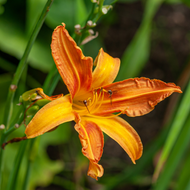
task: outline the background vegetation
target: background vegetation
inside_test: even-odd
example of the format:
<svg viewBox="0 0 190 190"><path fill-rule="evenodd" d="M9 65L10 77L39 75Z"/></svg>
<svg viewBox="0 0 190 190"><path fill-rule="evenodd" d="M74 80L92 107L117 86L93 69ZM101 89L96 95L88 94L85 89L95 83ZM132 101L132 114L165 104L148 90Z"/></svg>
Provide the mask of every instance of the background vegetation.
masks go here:
<svg viewBox="0 0 190 190"><path fill-rule="evenodd" d="M183 94L175 94L157 106L154 111L145 116L134 118L123 117L138 131L144 145L144 151L143 155L136 165L132 164L129 158L119 145L109 138L105 137L104 153L100 162L105 170L104 177L96 181L87 176L88 160L81 154L81 147L78 136L71 123L63 124L54 131L38 138L8 145L4 150L0 149L0 189L11 190L22 190L26 189L35 190L60 190L65 189L88 190L109 190L113 189L122 190L145 190L149 189L156 190L190 190L190 150L190 52L190 5L189 0L123 0L113 1L109 0L101 1L105 5L113 5L104 15L100 10L94 13L101 5L97 5L89 0L20 0L14 1L0 0L0 123L4 124L6 129L2 129L0 133L0 142L23 136L25 127L23 123L18 129L14 128L16 123L20 124L23 119L23 111L18 105L20 95L31 88L43 87L45 92L50 95L62 93L66 94L67 90L64 84L60 79L52 58L50 49L51 37L54 28L64 22L71 35L80 43L83 40L74 35L74 25L79 24L83 27L90 17L97 25L91 29L99 33L98 37L86 44L81 46L85 55L95 58L101 47L113 57L119 57L122 63L120 72L116 80L122 80L128 78L141 76L160 79L166 82L174 82L182 88ZM42 12L47 2L51 10ZM17 90L10 89L10 84L16 84ZM30 37L36 25L35 33ZM33 45L31 51L28 45ZM84 36L89 35L84 31Z"/></svg>

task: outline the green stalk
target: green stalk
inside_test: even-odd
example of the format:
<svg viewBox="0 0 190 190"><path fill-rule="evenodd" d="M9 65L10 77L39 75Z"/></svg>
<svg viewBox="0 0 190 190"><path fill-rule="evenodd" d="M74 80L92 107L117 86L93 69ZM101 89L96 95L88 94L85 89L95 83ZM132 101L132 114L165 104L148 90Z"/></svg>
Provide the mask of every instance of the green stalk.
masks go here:
<svg viewBox="0 0 190 190"><path fill-rule="evenodd" d="M20 61L13 79L9 89L8 96L5 108L4 117L4 121L3 121L7 131L9 128L10 119L12 115L12 109L13 101L16 89L17 89L17 86L23 72L23 71L27 64L27 59L29 55L31 49L44 21L51 5L53 1L54 0L48 0L37 23L29 40L26 48L22 58ZM2 164L3 156L3 152L1 148L0 149L0 190L2 186L2 178L3 168L2 169L3 162ZM3 139L4 134L4 130L0 130L0 139ZM23 153L21 150L18 155L21 154L23 155Z"/></svg>
<svg viewBox="0 0 190 190"><path fill-rule="evenodd" d="M0 139L1 143L0 141L1 144L4 143L9 135L10 134L15 130L18 128L14 125L16 125L20 126L24 118L24 113L23 106L20 106L20 107L17 114L15 118L11 124L9 129L6 131L2 137L1 141Z"/></svg>
<svg viewBox="0 0 190 190"><path fill-rule="evenodd" d="M26 146L28 142L29 141L22 141L20 146L19 149L18 153L16 157L13 170L12 169L8 184L6 190L11 190L15 189L17 181L18 174L20 167L24 152L25 152Z"/></svg>
<svg viewBox="0 0 190 190"><path fill-rule="evenodd" d="M33 159L31 157L31 150L33 150L33 145L34 147L35 141L37 139L31 139L29 146L29 148L27 154L28 159L27 160L26 171L24 180L23 180L24 182L22 190L27 190L28 188L28 183L30 175L31 167L31 163L32 165Z"/></svg>
<svg viewBox="0 0 190 190"><path fill-rule="evenodd" d="M60 76L58 72L56 67L53 67L50 72L46 78L45 83L44 81L43 89L45 93L46 91L46 94L50 96L53 92L60 78ZM33 156L31 156L31 152L29 152L28 151L27 158L26 171L25 178L22 180L24 181L23 188L22 190L27 190L28 188L28 183L30 175L31 170L31 166L34 160ZM30 150L34 150L35 143L36 137L35 139L31 139L29 150L30 151Z"/></svg>
<svg viewBox="0 0 190 190"><path fill-rule="evenodd" d="M51 96L60 78L61 78L55 65L53 65L53 67L50 72L46 78L45 83L44 81L43 89L45 93L49 96Z"/></svg>
<svg viewBox="0 0 190 190"><path fill-rule="evenodd" d="M38 34L45 19L53 0L48 0L36 25L30 38L24 53L22 58L20 61L13 79L8 93L8 98L6 104L4 116L4 124L6 127L7 130L9 128L9 124L12 113L12 104L16 89L19 81L24 69L27 64L27 59L29 55L31 49L35 41Z"/></svg>
<svg viewBox="0 0 190 190"><path fill-rule="evenodd" d="M190 109L189 103L190 91L190 81L185 92L184 93L182 100L180 104L172 125L168 136L162 151L162 153L157 164L154 174L154 179L156 180L158 177L164 164L169 156L173 146L177 139L181 131L188 116Z"/></svg>
<svg viewBox="0 0 190 190"><path fill-rule="evenodd" d="M169 184L172 180L172 175L173 177L176 171L178 174L177 168L185 154L188 150L188 146L190 142L190 137L189 139L190 133L190 115L187 116L186 119L184 126L183 124L183 128L181 131L173 149L172 149L164 167L162 172L159 177L157 181L153 186L153 190L165 190L169 189ZM190 109L188 113L188 114L190 113Z"/></svg>

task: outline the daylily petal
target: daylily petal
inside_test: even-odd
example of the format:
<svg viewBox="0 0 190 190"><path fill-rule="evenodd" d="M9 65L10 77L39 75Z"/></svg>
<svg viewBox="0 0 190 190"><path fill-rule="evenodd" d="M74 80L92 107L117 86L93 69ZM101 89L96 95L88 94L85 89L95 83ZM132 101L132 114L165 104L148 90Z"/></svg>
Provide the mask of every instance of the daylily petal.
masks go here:
<svg viewBox="0 0 190 190"><path fill-rule="evenodd" d="M85 57L82 52L80 48L77 46L75 42L71 37L68 32L65 28L65 24L63 22L63 26L58 26L54 31L52 37L51 50L52 48L52 55L59 72L71 95L71 98L73 98L75 94L79 92L84 93L90 89L91 88L92 76L92 71L93 61L91 57Z"/></svg>
<svg viewBox="0 0 190 190"><path fill-rule="evenodd" d="M102 155L103 149L104 139L103 134L101 130L95 123L88 121L77 119L79 121L75 121L78 123L75 126L76 131L79 133L79 137L83 148L82 147L82 151L83 155L87 157L90 161L88 172L88 175L97 180L97 177L101 177L103 174L103 167L100 165L98 163Z"/></svg>
<svg viewBox="0 0 190 190"><path fill-rule="evenodd" d="M95 123L99 126L101 130L117 142L127 153L131 159L134 164L136 162L134 161L138 159L141 157L143 149L142 143L140 138L136 131L134 130L132 126L120 117L116 116L116 117L109 118L103 117L84 117L83 120L88 121L94 122Z"/></svg>
<svg viewBox="0 0 190 190"><path fill-rule="evenodd" d="M120 65L120 59L118 58L114 58L109 55L102 50L104 49L101 48L98 55L95 60L94 65L96 65L96 66L93 72L92 77L92 88L95 88L93 89L100 87L110 84L114 81L118 73Z"/></svg>
<svg viewBox="0 0 190 190"><path fill-rule="evenodd" d="M107 114L117 112L121 112L127 114L127 115L132 117L139 116L146 114L153 110L156 105L174 92L182 93L181 88L172 83L166 83L162 81L154 79L152 80L142 77L143 78L139 78L129 79L119 82L114 83L103 87L104 91L106 91L111 90L112 94L110 95L111 94L105 92L104 95L104 99L101 103L101 105L97 112L97 114L101 115L102 114Z"/></svg>
<svg viewBox="0 0 190 190"><path fill-rule="evenodd" d="M25 131L27 138L33 138L53 129L54 128L63 123L66 122L74 120L76 114L72 113L72 106L71 101L69 96L65 96L60 98L59 98L52 101L40 109L30 122L27 127Z"/></svg>

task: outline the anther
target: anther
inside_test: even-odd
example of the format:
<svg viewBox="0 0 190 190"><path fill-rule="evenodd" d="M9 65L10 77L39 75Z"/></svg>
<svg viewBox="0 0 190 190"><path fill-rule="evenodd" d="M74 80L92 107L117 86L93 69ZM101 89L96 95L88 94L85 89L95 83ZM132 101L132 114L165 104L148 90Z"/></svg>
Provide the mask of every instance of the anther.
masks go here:
<svg viewBox="0 0 190 190"><path fill-rule="evenodd" d="M112 104L112 97L113 93L112 90L108 90L107 92L109 95L111 106Z"/></svg>
<svg viewBox="0 0 190 190"><path fill-rule="evenodd" d="M83 102L87 109L90 115L90 112L88 108L87 101L88 100L84 100Z"/></svg>

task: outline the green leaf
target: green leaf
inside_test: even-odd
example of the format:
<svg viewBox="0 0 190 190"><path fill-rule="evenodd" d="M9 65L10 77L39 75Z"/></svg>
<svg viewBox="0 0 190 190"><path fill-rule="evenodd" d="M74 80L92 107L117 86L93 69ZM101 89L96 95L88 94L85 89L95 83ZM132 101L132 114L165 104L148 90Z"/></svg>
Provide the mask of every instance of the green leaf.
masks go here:
<svg viewBox="0 0 190 190"><path fill-rule="evenodd" d="M168 136L161 155L156 168L155 170L155 174L154 175L156 179L159 174L161 169L170 154L171 150L174 145L181 130L182 129L190 110L189 98L190 96L190 81L185 92L183 96L175 117Z"/></svg>
<svg viewBox="0 0 190 190"><path fill-rule="evenodd" d="M75 0L55 0L50 10L48 16L47 14L46 22L50 28L51 27L53 29L59 25L63 22L66 24L67 29L72 30L74 29L75 22L74 24L75 16Z"/></svg>
<svg viewBox="0 0 190 190"><path fill-rule="evenodd" d="M180 0L166 0L165 3L174 4L178 4L183 2Z"/></svg>
<svg viewBox="0 0 190 190"><path fill-rule="evenodd" d="M150 41L150 33L151 25L147 24L143 25L141 25L141 26L130 44L124 53L121 59L121 68L118 75L117 80L121 80L125 78L137 77L138 75L141 71L147 61L149 57Z"/></svg>
<svg viewBox="0 0 190 190"><path fill-rule="evenodd" d="M7 95L8 89L12 79L11 75L7 74L4 74L0 75L0 87L1 91L0 96L0 101L1 103L5 101L7 97Z"/></svg>
<svg viewBox="0 0 190 190"><path fill-rule="evenodd" d="M176 186L175 190L180 190L184 189L185 190L188 186L190 182L189 180L189 176L190 160L190 153L188 152L187 151L187 156L186 156L182 166L182 169L180 171L178 177L179 175L177 182L176 181Z"/></svg>
<svg viewBox="0 0 190 190"><path fill-rule="evenodd" d="M104 45L100 37L98 36L97 38L89 42L83 46L83 51L85 56L89 56L93 58L95 61L95 59L98 54L100 47L104 47Z"/></svg>
<svg viewBox="0 0 190 190"><path fill-rule="evenodd" d="M82 25L82 24L86 19L88 15L87 14L86 6L85 5L84 0L76 0L76 5L75 3L76 9L75 20L75 24L79 24Z"/></svg>
<svg viewBox="0 0 190 190"><path fill-rule="evenodd" d="M186 5L190 7L190 1L188 0L182 0L182 2Z"/></svg>
<svg viewBox="0 0 190 190"><path fill-rule="evenodd" d="M28 39L19 26L15 23L10 20L8 20L2 16L1 18L0 16L0 50L9 54L16 57L17 59L21 59L22 56L26 46ZM51 54L50 46L49 46L51 39L51 35L49 35L49 39L45 40L48 42L44 43L41 43L38 41L35 42L28 58L29 63L32 67L36 68L45 72L49 71L54 63Z"/></svg>
<svg viewBox="0 0 190 190"><path fill-rule="evenodd" d="M156 14L157 10L162 2L164 1L162 0L148 0L145 7L143 19L140 27L129 45L125 51L121 59L121 68L118 76L116 80L121 80L132 77L138 76L144 66L149 58L150 46L151 25L154 15Z"/></svg>
<svg viewBox="0 0 190 190"><path fill-rule="evenodd" d="M44 6L45 6L46 1L42 0L27 0L26 3L26 24L27 34L30 35L42 11Z"/></svg>
<svg viewBox="0 0 190 190"><path fill-rule="evenodd" d="M185 118L187 119L183 126L183 128L170 154L167 161L166 162L165 166L156 183L154 186L153 190L167 190L172 177L174 174L180 161L185 154L185 152L190 142L190 120L190 115L188 115L189 116ZM188 112L188 114L190 113L190 109Z"/></svg>
<svg viewBox="0 0 190 190"><path fill-rule="evenodd" d="M15 65L0 57L0 68L1 68L7 71L14 72L16 70L16 66Z"/></svg>
<svg viewBox="0 0 190 190"><path fill-rule="evenodd" d="M36 143L37 156L35 157L30 178L30 184L29 186L33 189L38 185L46 186L47 185L51 182L55 174L56 174L62 170L63 170L64 166L64 159L63 161L57 160L54 161L49 159L46 150L49 144L50 145L59 145L59 144L67 142L69 140L71 132L70 123L61 124L58 128L51 132L49 132L41 136L38 140L39 142ZM34 153L35 155L35 151L34 149Z"/></svg>

